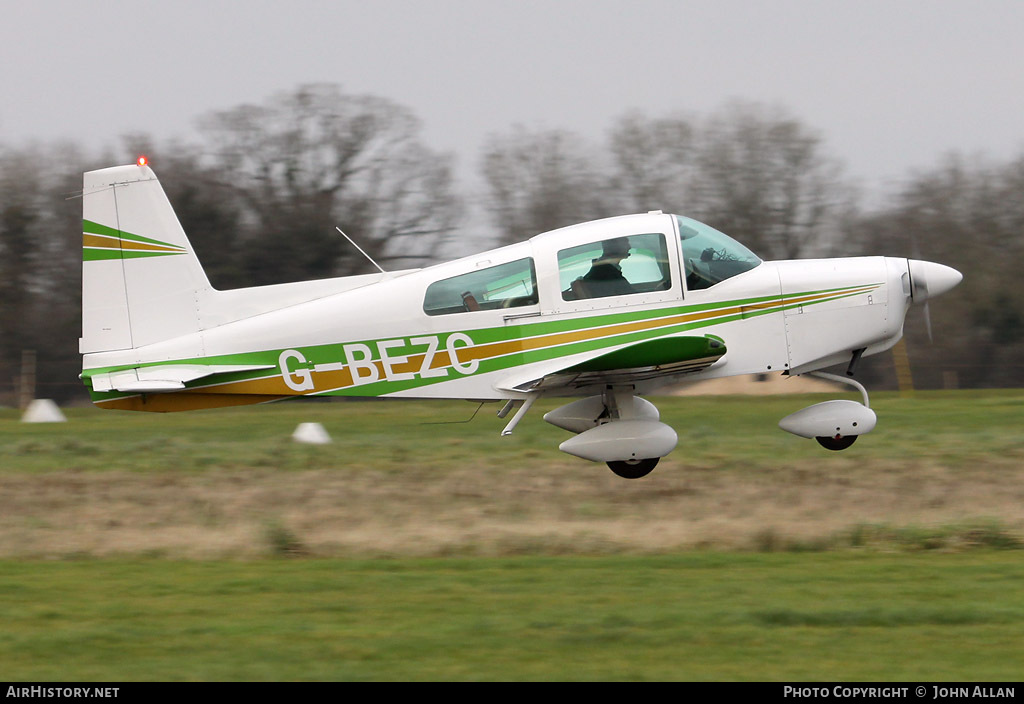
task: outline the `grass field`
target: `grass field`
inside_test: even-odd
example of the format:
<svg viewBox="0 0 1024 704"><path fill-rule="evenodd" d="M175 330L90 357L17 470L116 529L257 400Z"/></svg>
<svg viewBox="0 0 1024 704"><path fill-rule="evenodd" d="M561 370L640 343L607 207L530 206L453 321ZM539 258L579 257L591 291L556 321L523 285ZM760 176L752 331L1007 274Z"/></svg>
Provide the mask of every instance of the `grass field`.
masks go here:
<svg viewBox="0 0 1024 704"><path fill-rule="evenodd" d="M777 419L822 397L656 399L664 419L679 431L680 445L648 478L631 481L556 451L565 433L542 422L542 402L508 439L490 404L470 424L431 424L468 419L476 406L466 403L309 403L164 416L70 409L68 424L21 425L15 411L0 411L0 680L342 679L1015 680L1024 672L1024 589L1024 391L872 395L880 426L847 451L835 454L776 429ZM335 441L324 448L293 444L289 434L302 421L322 422Z"/></svg>
<svg viewBox="0 0 1024 704"><path fill-rule="evenodd" d="M959 681L1020 680L1024 658L1024 592L1019 588L1024 572L1019 553L984 551L967 554L858 555L849 553L693 554L675 556L467 558L417 560L81 561L0 563L0 680L838 680Z"/></svg>
<svg viewBox="0 0 1024 704"><path fill-rule="evenodd" d="M938 547L1021 544L1024 530L1024 392L964 392L920 394L911 399L875 394L879 428L839 454L778 430L776 420L822 397L658 398L664 419L680 432L679 447L644 480L620 480L604 466L566 456L555 448L568 434L540 420L553 401L532 412L511 437L498 437L503 423L488 404L471 423L437 424L468 419L477 406L467 403L301 403L168 415L72 409L65 424L21 424L15 411L0 411L0 557L159 556L171 558L250 558L289 552L318 557L465 556L662 553L684 549L815 550L872 545ZM335 440L328 446L298 445L289 436L302 421L321 421Z"/></svg>

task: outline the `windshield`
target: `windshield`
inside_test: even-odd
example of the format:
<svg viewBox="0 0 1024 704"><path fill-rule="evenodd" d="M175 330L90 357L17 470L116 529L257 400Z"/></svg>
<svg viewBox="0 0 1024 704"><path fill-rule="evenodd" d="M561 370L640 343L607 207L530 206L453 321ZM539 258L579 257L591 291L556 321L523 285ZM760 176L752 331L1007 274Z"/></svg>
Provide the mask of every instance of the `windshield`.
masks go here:
<svg viewBox="0 0 1024 704"><path fill-rule="evenodd" d="M686 274L687 289L692 290L708 288L722 281L754 268L762 261L748 249L727 235L693 219L676 215Z"/></svg>

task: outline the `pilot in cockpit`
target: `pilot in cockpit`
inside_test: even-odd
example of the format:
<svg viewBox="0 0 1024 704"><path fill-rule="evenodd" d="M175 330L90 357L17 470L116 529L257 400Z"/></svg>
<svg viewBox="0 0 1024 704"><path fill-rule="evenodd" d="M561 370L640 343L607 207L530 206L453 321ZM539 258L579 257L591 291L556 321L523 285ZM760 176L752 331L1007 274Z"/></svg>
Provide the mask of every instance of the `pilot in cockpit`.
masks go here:
<svg viewBox="0 0 1024 704"><path fill-rule="evenodd" d="M582 277L578 281L582 283L586 298L594 298L629 294L634 292L633 287L621 272L621 262L630 255L630 246L629 239L625 237L602 241L603 251L600 257L592 261L591 269Z"/></svg>

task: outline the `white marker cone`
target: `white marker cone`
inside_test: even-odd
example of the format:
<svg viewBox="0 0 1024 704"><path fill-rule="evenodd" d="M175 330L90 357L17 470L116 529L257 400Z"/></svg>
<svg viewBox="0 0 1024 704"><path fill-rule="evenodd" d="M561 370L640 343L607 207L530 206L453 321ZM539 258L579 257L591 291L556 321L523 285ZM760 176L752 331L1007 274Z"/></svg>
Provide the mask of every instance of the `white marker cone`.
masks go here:
<svg viewBox="0 0 1024 704"><path fill-rule="evenodd" d="M49 399L36 399L30 403L22 417L22 422L31 423L58 422L66 422L66 418L55 403Z"/></svg>
<svg viewBox="0 0 1024 704"><path fill-rule="evenodd" d="M291 438L296 442L311 444L330 444L332 441L328 433L320 423L299 423Z"/></svg>

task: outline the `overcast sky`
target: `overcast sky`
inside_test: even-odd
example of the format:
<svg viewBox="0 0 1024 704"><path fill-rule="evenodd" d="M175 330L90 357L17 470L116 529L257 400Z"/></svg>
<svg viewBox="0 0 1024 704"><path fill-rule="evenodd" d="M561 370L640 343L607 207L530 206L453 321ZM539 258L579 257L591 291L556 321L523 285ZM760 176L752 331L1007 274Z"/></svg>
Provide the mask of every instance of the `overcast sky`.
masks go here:
<svg viewBox="0 0 1024 704"><path fill-rule="evenodd" d="M336 82L349 92L377 94L409 107L422 119L427 145L456 153L462 178L477 173L480 146L489 133L506 131L514 124L567 129L596 140L627 110L639 110L652 117L675 113L704 116L734 97L780 105L824 135L830 153L840 158L869 192L884 189L913 169L933 166L951 150L1005 161L1024 148L1024 0L699 0L419 0L160 1L0 0L0 145L71 138L90 150L117 145L125 132L146 132L157 138L189 137L200 114L263 99L307 82Z"/></svg>

